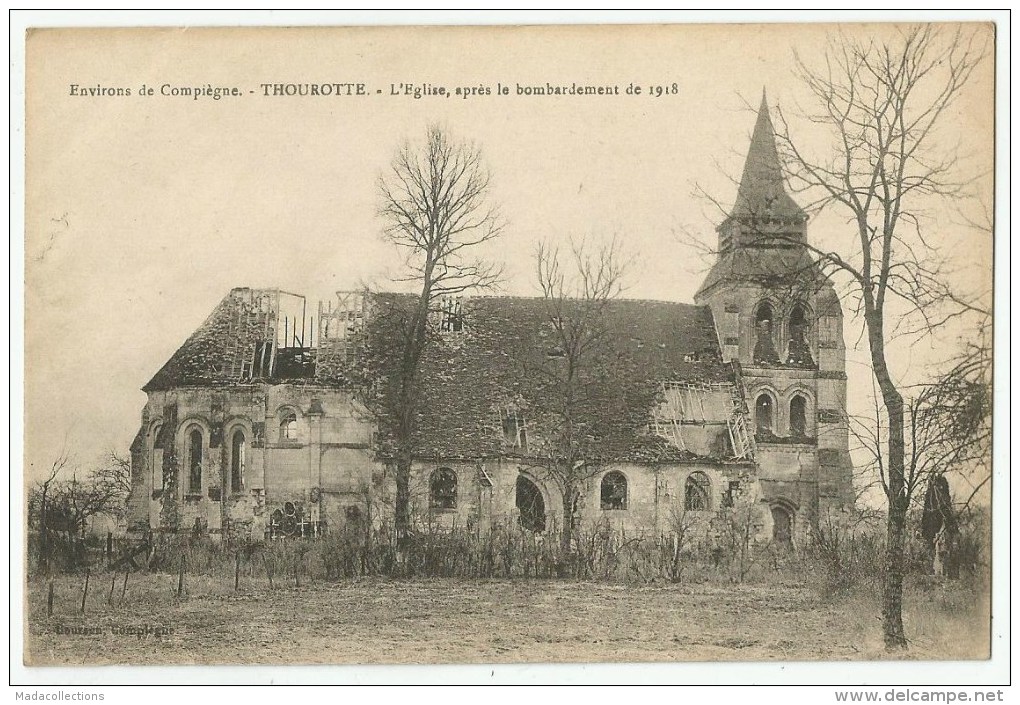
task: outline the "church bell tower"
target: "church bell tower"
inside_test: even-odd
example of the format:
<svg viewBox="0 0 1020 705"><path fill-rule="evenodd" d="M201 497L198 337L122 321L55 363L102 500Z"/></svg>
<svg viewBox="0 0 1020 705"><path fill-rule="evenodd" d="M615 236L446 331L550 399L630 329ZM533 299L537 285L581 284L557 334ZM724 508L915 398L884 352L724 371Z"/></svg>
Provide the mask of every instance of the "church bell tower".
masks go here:
<svg viewBox="0 0 1020 705"><path fill-rule="evenodd" d="M820 516L853 502L852 471L848 447L845 359L841 305L834 288L810 251L807 233L808 215L788 194L766 97L763 93L734 205L718 228L718 257L696 294L695 303L710 306L725 359L739 362L754 423L762 495L771 507L773 539L780 542L797 541Z"/></svg>

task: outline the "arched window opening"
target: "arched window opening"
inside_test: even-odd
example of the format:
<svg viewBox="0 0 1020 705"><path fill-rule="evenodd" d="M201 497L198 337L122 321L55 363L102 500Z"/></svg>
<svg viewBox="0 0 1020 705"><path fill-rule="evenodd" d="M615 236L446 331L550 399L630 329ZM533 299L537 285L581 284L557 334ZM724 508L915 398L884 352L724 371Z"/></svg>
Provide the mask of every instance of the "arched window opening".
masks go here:
<svg viewBox="0 0 1020 705"><path fill-rule="evenodd" d="M809 343L809 334L810 326L806 312L803 306L796 304L791 311L788 323L789 336L787 364L802 366L814 366Z"/></svg>
<svg viewBox="0 0 1020 705"><path fill-rule="evenodd" d="M798 394L793 397L790 402L789 414L790 422L790 436L798 438L803 438L807 437L807 404L806 400L803 396Z"/></svg>
<svg viewBox="0 0 1020 705"><path fill-rule="evenodd" d="M623 510L627 509L627 479L621 472L613 471L606 474L603 478L601 484L601 509L606 510Z"/></svg>
<svg viewBox="0 0 1020 705"><path fill-rule="evenodd" d="M188 461L189 475L188 492L192 494L200 494L202 490L203 439L202 430L195 428L188 433Z"/></svg>
<svg viewBox="0 0 1020 705"><path fill-rule="evenodd" d="M246 442L244 434L242 430L238 429L233 434L231 438L231 492L238 492L242 491L244 479Z"/></svg>
<svg viewBox="0 0 1020 705"><path fill-rule="evenodd" d="M760 437L766 437L774 435L774 423L773 402L771 396L766 393L762 393L757 398L755 404L755 419L756 435Z"/></svg>
<svg viewBox="0 0 1020 705"><path fill-rule="evenodd" d="M546 516L543 498L541 492L535 484L524 476L519 476L516 485L516 506L519 512L519 523L523 529L535 532L542 532L546 530Z"/></svg>
<svg viewBox="0 0 1020 705"><path fill-rule="evenodd" d="M768 302L764 302L757 308L754 321L755 325L755 343L753 351L753 361L759 363L779 363L779 355L776 348L774 337L775 318L772 306Z"/></svg>
<svg viewBox="0 0 1020 705"><path fill-rule="evenodd" d="M773 540L776 544L785 547L792 547L793 519L791 511L785 507L778 505L774 505L771 509L773 524Z"/></svg>
<svg viewBox="0 0 1020 705"><path fill-rule="evenodd" d="M284 415L280 423L280 437L281 441L295 441L298 439L297 420L296 413L287 411Z"/></svg>
<svg viewBox="0 0 1020 705"><path fill-rule="evenodd" d="M452 510L456 508L457 498L457 477L453 470L446 468L439 468L433 472L430 478L430 507L434 510Z"/></svg>
<svg viewBox="0 0 1020 705"><path fill-rule="evenodd" d="M706 511L710 509L710 496L711 484L709 478L703 472L697 471L690 474L685 483L685 509L688 511Z"/></svg>

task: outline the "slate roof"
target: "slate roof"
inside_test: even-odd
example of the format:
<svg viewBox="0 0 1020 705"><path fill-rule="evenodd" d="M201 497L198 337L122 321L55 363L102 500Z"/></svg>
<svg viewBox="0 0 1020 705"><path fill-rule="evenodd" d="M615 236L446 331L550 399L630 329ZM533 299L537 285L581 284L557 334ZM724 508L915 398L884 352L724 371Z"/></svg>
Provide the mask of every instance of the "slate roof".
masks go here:
<svg viewBox="0 0 1020 705"><path fill-rule="evenodd" d="M236 315L236 305L228 294L206 319L141 390L148 392L187 386L215 386L230 384L229 355L232 316Z"/></svg>
<svg viewBox="0 0 1020 705"><path fill-rule="evenodd" d="M465 330L440 336L429 348L421 366L422 400L417 443L420 457L450 458L506 455L499 413L501 407L527 390L522 363L547 361L554 346L548 314L541 298L507 297L475 297L464 300ZM620 378L608 381L607 389L618 390L618 396L606 401L618 416L634 413L646 419L651 411L647 398L631 392L665 381L733 382L734 369L722 361L712 315L709 307L669 302L625 299L611 302L605 314L609 355L626 363L612 367ZM237 330L235 300L228 295L143 389L149 392L183 386L225 386L239 383L230 378L229 362L237 341L230 341L231 330ZM607 423L604 457L649 462L681 461L693 457L658 437L633 433L634 425ZM299 380L275 379L271 382L294 381L344 388L348 383L344 376L324 366L312 375L317 356L308 353L302 360L288 360L286 368L302 370ZM408 305L414 298L396 294L373 294L374 310ZM641 399L642 408L631 408Z"/></svg>
<svg viewBox="0 0 1020 705"><path fill-rule="evenodd" d="M250 296L252 291L259 293L267 290L236 288L221 300L209 316L191 335L142 389L146 392L165 390L180 387L224 386L238 383L236 361L251 358L257 341L264 335L267 315L252 306ZM316 350L291 348L279 350L276 359L274 381L309 382L314 375ZM270 323L275 317L269 313Z"/></svg>
<svg viewBox="0 0 1020 705"><path fill-rule="evenodd" d="M736 201L729 218L766 217L799 220L806 219L806 214L786 191L782 167L777 150L774 131L764 91L739 186Z"/></svg>
<svg viewBox="0 0 1020 705"><path fill-rule="evenodd" d="M421 456L437 458L495 456L505 451L498 408L509 399L536 393L524 369L538 369L556 348L546 309L541 298L479 297L465 302L465 332L448 335L422 360L424 414L419 419L420 434L415 444ZM634 425L622 417L633 414L646 424L652 409L640 392L665 381L732 382L733 368L722 361L712 315L708 307L658 301L618 300L611 303L605 315L609 353L622 362L609 368L616 377L605 385L606 420L601 430L605 435L598 445L604 460L678 461L692 457L658 437L634 434Z"/></svg>
<svg viewBox="0 0 1020 705"><path fill-rule="evenodd" d="M735 281L772 287L803 285L813 280L808 276L812 274L820 280L822 272L808 249L804 247L764 247L752 248L736 247L720 254L705 278L695 296L695 300L714 286L724 281Z"/></svg>
<svg viewBox="0 0 1020 705"><path fill-rule="evenodd" d="M784 177L766 97L764 90L734 205L727 217L719 227L720 231L735 220L744 223L755 220L759 224L744 232L738 243L722 251L696 293L695 300L720 282L731 280L770 286L790 285L797 281L812 281L804 277L811 272L820 277L821 273L808 248L767 238L774 232L786 232L784 228L760 224L762 220L773 224L794 222L799 228L807 219L807 215L786 191ZM754 227L762 227L757 234Z"/></svg>

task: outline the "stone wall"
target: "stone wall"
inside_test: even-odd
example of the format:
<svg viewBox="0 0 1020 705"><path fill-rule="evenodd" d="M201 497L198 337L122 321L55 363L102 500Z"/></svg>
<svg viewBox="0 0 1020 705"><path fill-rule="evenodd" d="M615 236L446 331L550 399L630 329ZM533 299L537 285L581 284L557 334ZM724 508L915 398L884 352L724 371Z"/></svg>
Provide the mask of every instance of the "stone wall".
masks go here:
<svg viewBox="0 0 1020 705"><path fill-rule="evenodd" d="M168 527L166 517L177 516L176 530L200 528L216 535L264 537L276 511L293 511L310 526L322 530L368 520L377 525L392 516L395 485L392 470L372 456L373 425L346 394L330 388L292 384L222 389L185 389L150 393L133 458L133 491L131 503L134 529ZM806 517L816 513L817 454L815 445L784 445L759 447L760 474L772 483L764 494L757 483L758 467L750 463L699 461L656 464L614 464L590 470L578 509L582 529L605 523L632 536L654 537L668 532L678 514L694 514L707 524L730 504L741 502L764 506L778 498ZM419 526L430 525L484 531L500 525L517 525L519 514L515 493L519 475L533 482L542 496L548 529L562 527L562 500L556 481L520 460L490 458L435 462L416 461L412 469L411 495L412 513ZM431 478L442 467L456 477L456 499L452 506L437 506L431 495ZM189 486L189 433L194 429L202 434L201 488L196 493ZM602 483L610 472L621 474L627 481L623 506L602 505ZM241 432L245 441L241 488L232 487L232 435ZM687 482L695 473L706 492L704 503L691 509L687 497ZM177 483L159 491L160 470L177 465ZM835 482L843 471L834 465L826 470L825 482ZM281 428L292 415L296 422L292 439ZM766 538L771 529L766 516L755 529ZM163 423L177 423L169 433L153 433ZM165 448L154 448L158 436L165 438Z"/></svg>
<svg viewBox="0 0 1020 705"><path fill-rule="evenodd" d="M237 534L232 525L246 527L253 537L260 538L273 511L291 502L309 522L323 520L316 506L326 483L330 491L352 492L355 488L349 480L342 485L338 478L347 463L364 477L371 432L347 394L326 387L287 385L262 385L221 388L191 388L150 392L132 462L132 521L137 531L146 525L167 530L208 530L212 535ZM240 464L241 478L239 488L233 480L233 434L240 433L243 439ZM285 438L280 425L292 413L297 422L295 438ZM196 462L191 436L196 431L201 435L200 459ZM193 486L190 470L195 464L200 465L200 481ZM175 426L169 433L159 434L160 425Z"/></svg>

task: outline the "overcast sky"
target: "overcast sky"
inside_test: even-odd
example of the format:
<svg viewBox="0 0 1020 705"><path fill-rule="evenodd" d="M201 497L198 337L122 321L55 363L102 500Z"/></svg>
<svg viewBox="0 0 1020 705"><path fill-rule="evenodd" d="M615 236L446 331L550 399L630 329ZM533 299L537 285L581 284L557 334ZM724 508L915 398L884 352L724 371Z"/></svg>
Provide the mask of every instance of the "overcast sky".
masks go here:
<svg viewBox="0 0 1020 705"><path fill-rule="evenodd" d="M493 175L492 197L509 224L493 255L507 263L506 293L536 294L532 255L538 240L617 233L637 260L629 280L631 297L691 302L706 265L678 233L710 234L721 216L695 189L732 203L754 119L763 86L791 117L808 98L793 74L795 49L810 64L817 64L832 26L740 26L684 27L384 30L190 30L42 32L29 38L26 239L26 412L28 465L49 465L64 440L83 463L110 447L126 453L146 398L140 389L233 286L278 287L308 296L311 307L334 291L371 283L383 287L401 263L381 237L376 182L402 140L420 141L429 122L443 123L455 138L477 142ZM941 143L961 148L969 174L991 169L993 110L990 55L947 121ZM972 289L987 287L991 269L991 235L960 226L962 218L946 210L932 210L932 236L960 255L958 279ZM260 83L352 82L367 84L366 97L265 98ZM641 85L641 96L516 96L517 85ZM511 95L458 98L389 96L391 85L510 87ZM243 96L215 100L159 96L162 86L238 86ZM938 357L923 345L901 348L895 362L896 374L907 377ZM862 405L871 385L864 354L850 352L851 404ZM848 230L843 217L822 214L808 228L814 242L839 242ZM131 97L72 97L70 85L131 88ZM973 180L975 192L991 206L991 178ZM843 30L873 36L889 30L872 25ZM856 323L848 317L846 343L856 345ZM824 148L816 135L805 129L808 147ZM156 88L154 97L138 96L141 84ZM668 88L659 98L647 93L656 84ZM971 205L966 215L980 220L981 208ZM953 340L960 331L945 329L941 340Z"/></svg>

